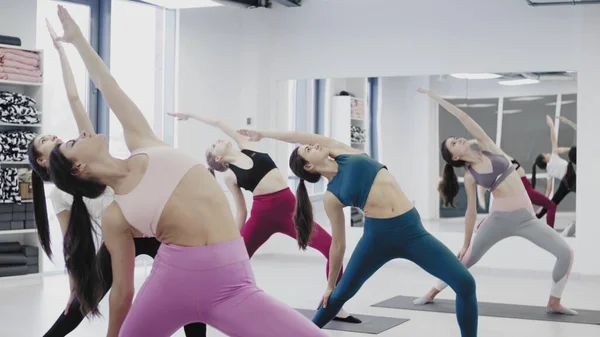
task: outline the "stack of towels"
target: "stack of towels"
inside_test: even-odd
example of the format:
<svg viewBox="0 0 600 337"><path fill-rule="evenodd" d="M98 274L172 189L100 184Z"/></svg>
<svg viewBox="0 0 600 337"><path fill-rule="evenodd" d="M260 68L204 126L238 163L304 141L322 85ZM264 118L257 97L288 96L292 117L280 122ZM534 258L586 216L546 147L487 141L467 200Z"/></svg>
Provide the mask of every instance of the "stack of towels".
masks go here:
<svg viewBox="0 0 600 337"><path fill-rule="evenodd" d="M42 83L42 71L40 67L40 59L39 55L33 52L7 48L0 48L0 80L21 81L23 82Z"/></svg>
<svg viewBox="0 0 600 337"><path fill-rule="evenodd" d="M18 93L6 91L0 91L0 122L14 124L36 124L40 123L40 116L41 112L36 108L36 101L32 98L26 95Z"/></svg>
<svg viewBox="0 0 600 337"><path fill-rule="evenodd" d="M39 272L39 266L38 262L39 256L39 251L37 247L32 246L22 245L18 242L0 242L0 277L9 276L21 275Z"/></svg>

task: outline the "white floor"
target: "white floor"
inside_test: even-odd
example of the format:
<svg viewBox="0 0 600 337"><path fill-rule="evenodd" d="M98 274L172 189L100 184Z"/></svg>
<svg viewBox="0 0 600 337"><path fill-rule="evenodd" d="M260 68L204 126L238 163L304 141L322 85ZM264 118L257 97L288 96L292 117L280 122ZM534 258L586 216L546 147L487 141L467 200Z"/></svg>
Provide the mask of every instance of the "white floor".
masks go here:
<svg viewBox="0 0 600 337"><path fill-rule="evenodd" d="M410 321L378 335L382 337L405 336L437 337L442 336L460 336L454 315L378 308L373 308L369 305L396 295L418 296L424 293L432 283L431 277L412 266L402 267L392 264L384 267L368 281L355 298L348 302L346 308L353 313L409 318ZM67 279L63 275L47 277L43 285L6 288L0 288L0 337L40 337L57 317L67 300ZM288 305L299 308L315 308L325 285L323 260L315 257L303 257L260 255L253 259L253 266L259 286ZM503 302L533 305L544 305L549 291L549 276L542 278L526 278L495 276L474 272L478 287L478 299L482 301ZM530 337L534 336L557 337L600 337L600 326L481 317L479 323L479 337ZM564 304L575 308L600 310L600 286L599 282L571 279L564 295ZM95 319L91 321L85 321L69 336L105 337L107 323L105 319ZM327 330L330 336L343 337L375 336ZM146 268L136 268L136 287L141 286L147 272ZM452 298L453 294L450 289L441 294L439 298ZM106 299L101 305L102 314L108 315ZM217 331L210 330L208 336L225 336ZM173 336L185 336L182 331Z"/></svg>

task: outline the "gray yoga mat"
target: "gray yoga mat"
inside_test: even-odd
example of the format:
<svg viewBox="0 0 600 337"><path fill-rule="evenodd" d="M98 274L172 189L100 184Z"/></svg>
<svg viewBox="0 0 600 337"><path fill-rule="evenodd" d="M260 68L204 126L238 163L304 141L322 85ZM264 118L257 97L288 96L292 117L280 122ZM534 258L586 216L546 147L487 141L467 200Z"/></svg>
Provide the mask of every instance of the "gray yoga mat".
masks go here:
<svg viewBox="0 0 600 337"><path fill-rule="evenodd" d="M331 321L323 327L325 329L369 334L378 334L383 332L408 321L409 319L386 317L363 315L351 314L363 322L359 324L341 322L335 321ZM295 309L309 319L313 318L316 312L315 310L301 309Z"/></svg>
<svg viewBox="0 0 600 337"><path fill-rule="evenodd" d="M478 308L479 316L532 320L576 323L583 324L591 324L595 325L600 324L600 311L575 309L580 315L574 316L548 314L545 307L541 307L498 303L494 303L478 302ZM436 299L433 303L418 306L413 304L413 300L417 297L397 296L372 305L374 307L390 308L408 310L424 311L446 313L455 313L455 300Z"/></svg>

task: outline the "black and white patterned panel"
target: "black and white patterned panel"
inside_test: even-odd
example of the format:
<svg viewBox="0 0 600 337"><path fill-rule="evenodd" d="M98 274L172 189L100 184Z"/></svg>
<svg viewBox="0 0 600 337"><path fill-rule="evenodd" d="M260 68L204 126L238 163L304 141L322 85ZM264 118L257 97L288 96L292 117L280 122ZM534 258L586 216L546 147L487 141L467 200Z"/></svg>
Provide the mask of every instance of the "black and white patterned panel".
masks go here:
<svg viewBox="0 0 600 337"><path fill-rule="evenodd" d="M23 94L6 91L0 91L0 106L4 106L15 105L21 106L36 107L36 101L32 98Z"/></svg>
<svg viewBox="0 0 600 337"><path fill-rule="evenodd" d="M0 132L0 162L7 161L21 162L27 160L27 147L30 141L32 141L37 135L36 133L28 131L9 131L9 132Z"/></svg>
<svg viewBox="0 0 600 337"><path fill-rule="evenodd" d="M1 196L3 202L11 202L15 203L17 202L21 202L21 197L19 191L19 186L18 173L16 168L3 168L0 172L2 183L2 198Z"/></svg>

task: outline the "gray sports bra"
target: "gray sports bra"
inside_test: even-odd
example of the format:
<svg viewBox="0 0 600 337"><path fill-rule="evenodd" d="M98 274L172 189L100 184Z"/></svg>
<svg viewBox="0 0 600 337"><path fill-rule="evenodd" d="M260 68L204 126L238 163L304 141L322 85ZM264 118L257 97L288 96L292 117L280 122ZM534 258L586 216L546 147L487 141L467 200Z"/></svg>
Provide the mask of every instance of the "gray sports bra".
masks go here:
<svg viewBox="0 0 600 337"><path fill-rule="evenodd" d="M484 155L491 159L492 167L492 172L486 173L481 174L477 172L468 164L467 168L477 183L478 184L490 190L490 191L494 191L496 187L506 179L511 173L515 171L514 167L511 164L503 155L494 154L488 151L481 151Z"/></svg>

